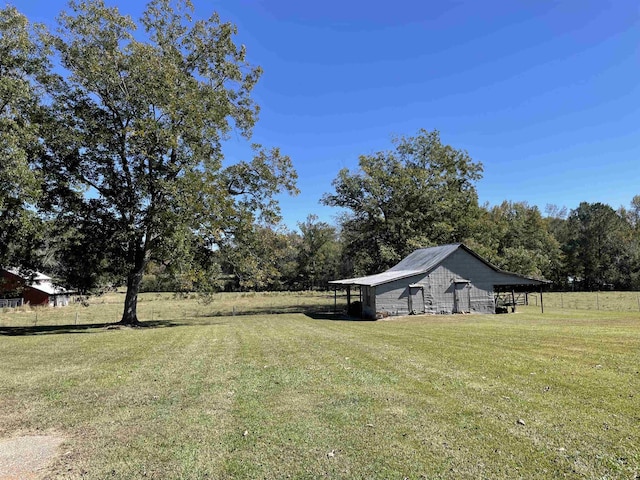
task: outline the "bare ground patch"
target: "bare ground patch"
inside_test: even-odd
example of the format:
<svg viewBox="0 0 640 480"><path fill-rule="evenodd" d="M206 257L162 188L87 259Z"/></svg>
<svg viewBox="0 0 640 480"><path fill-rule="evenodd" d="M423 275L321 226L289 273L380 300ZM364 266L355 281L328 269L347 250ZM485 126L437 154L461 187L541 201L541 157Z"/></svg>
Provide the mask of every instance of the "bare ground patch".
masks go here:
<svg viewBox="0 0 640 480"><path fill-rule="evenodd" d="M59 453L59 448L65 439L60 436L50 435L33 435L31 436L22 436L0 439L0 480L22 480L37 479L40 475L44 473L43 469L56 458Z"/></svg>

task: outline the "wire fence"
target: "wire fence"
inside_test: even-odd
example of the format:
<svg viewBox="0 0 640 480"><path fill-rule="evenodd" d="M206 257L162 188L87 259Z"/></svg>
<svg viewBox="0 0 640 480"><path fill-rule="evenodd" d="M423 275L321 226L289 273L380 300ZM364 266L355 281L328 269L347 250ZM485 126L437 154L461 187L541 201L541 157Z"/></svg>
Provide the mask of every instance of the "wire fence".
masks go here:
<svg viewBox="0 0 640 480"><path fill-rule="evenodd" d="M205 323L214 321L219 317L229 317L246 315L302 313L317 313L324 314L345 312L347 304L346 295L339 292L334 296L334 292L279 292L275 293L242 293L218 294L208 299L195 294L147 293L140 295L137 309L138 319L143 322L192 323ZM24 305L15 307L7 303L0 305L0 327L5 330L15 327L45 328L49 326L64 326L77 327L114 324L122 317L124 294L103 296L71 303L68 307L35 307ZM640 292L544 292L542 298L545 308L560 309L640 312ZM540 306L540 293L530 293L516 302L520 305Z"/></svg>
<svg viewBox="0 0 640 480"><path fill-rule="evenodd" d="M542 298L545 308L569 309L578 310L624 311L635 311L640 312L640 292L601 292L544 292ZM540 294L531 292L528 296L528 305L540 306Z"/></svg>

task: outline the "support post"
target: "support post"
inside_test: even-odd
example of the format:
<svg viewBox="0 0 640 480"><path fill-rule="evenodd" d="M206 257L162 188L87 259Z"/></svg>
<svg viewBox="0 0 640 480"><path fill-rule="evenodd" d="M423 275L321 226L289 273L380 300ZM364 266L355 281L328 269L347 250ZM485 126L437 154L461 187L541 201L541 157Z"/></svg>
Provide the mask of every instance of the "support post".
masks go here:
<svg viewBox="0 0 640 480"><path fill-rule="evenodd" d="M543 296L543 287L541 284L540 289L540 299L541 313L544 313Z"/></svg>
<svg viewBox="0 0 640 480"><path fill-rule="evenodd" d="M516 310L515 294L515 290L513 288L511 291L512 308L512 312L513 314Z"/></svg>

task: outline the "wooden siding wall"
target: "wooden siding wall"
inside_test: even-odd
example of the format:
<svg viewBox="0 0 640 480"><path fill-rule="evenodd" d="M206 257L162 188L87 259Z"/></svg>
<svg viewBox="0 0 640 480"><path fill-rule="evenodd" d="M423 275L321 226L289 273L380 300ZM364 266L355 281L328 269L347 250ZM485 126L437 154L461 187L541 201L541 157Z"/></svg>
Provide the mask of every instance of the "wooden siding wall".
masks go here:
<svg viewBox="0 0 640 480"><path fill-rule="evenodd" d="M455 292L456 288L455 280L468 280L469 284L458 284L459 295L465 295L464 310L467 306L467 297L470 313L480 313L487 314L495 312L494 295L494 285L508 284L515 283L513 276L496 271L475 257L464 250L460 249L453 253L434 269L427 274L405 278L375 287L375 302L373 306L375 312L387 312L391 315L405 315L410 313L409 306L410 285L422 285L424 293L424 312L438 314L448 314L456 312ZM417 295L413 297L413 311L420 312L419 308L415 304ZM517 282L524 281L518 277Z"/></svg>

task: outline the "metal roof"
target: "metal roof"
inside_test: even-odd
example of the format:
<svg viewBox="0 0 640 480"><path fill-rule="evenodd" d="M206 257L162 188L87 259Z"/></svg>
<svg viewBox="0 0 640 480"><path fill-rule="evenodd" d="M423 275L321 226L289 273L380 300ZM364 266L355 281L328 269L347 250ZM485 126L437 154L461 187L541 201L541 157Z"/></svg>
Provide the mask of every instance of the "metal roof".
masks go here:
<svg viewBox="0 0 640 480"><path fill-rule="evenodd" d="M552 283L548 281L536 279L522 275L504 271L499 269L485 260L463 244L458 243L420 249L413 252L397 264L384 272L378 274L362 277L331 281L327 283L334 285L376 286L397 280L425 273L433 269L451 254L460 248L463 249L475 257L497 272L512 276L524 281L523 284L537 284Z"/></svg>
<svg viewBox="0 0 640 480"><path fill-rule="evenodd" d="M59 295L68 293L68 290L62 287L53 284L52 278L40 272L33 272L32 279L22 273L16 268L6 268L4 270L15 276L20 278L25 282L28 287L41 291L49 295Z"/></svg>
<svg viewBox="0 0 640 480"><path fill-rule="evenodd" d="M461 244L450 244L448 245L420 249L413 252L393 267L379 274L349 279L339 280L329 282L330 284L339 285L348 285L375 286L396 280L409 277L427 272L437 265L452 253L459 248Z"/></svg>

